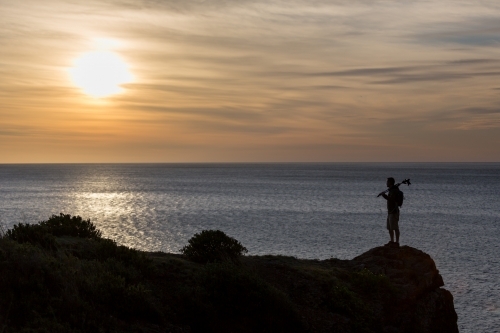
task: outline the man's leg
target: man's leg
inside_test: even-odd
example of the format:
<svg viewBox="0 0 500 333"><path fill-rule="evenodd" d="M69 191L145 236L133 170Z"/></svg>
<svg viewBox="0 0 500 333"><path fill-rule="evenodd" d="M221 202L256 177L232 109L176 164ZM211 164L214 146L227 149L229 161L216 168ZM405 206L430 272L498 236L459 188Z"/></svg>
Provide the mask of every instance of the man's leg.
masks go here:
<svg viewBox="0 0 500 333"><path fill-rule="evenodd" d="M394 230L391 224L391 215L389 214L387 218L387 228L389 232L390 238L390 242L384 245L386 246L392 246L394 243Z"/></svg>
<svg viewBox="0 0 500 333"><path fill-rule="evenodd" d="M394 230L389 230L390 238L391 242L394 242ZM399 233L398 231L396 234L397 235L397 239L398 239Z"/></svg>
<svg viewBox="0 0 500 333"><path fill-rule="evenodd" d="M393 225L395 230L396 240L396 246L399 246L400 231L399 230L399 220L400 214L399 216L399 211L393 216L394 220L392 221L394 221Z"/></svg>

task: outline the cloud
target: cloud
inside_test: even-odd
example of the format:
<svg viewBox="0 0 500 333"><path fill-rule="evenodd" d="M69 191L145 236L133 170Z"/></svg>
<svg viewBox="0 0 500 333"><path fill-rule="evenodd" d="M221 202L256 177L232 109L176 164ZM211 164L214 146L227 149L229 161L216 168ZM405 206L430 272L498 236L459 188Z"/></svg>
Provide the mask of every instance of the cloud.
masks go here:
<svg viewBox="0 0 500 333"><path fill-rule="evenodd" d="M289 155L301 142L300 155L306 150L326 152L333 147L390 147L395 137L402 138L397 145L439 144L443 138L436 134L436 142L426 142L427 132L438 133L440 129L465 132L483 128L498 129L498 119L500 62L496 48L500 40L500 5L494 1L393 1L301 0L281 1L225 0L107 0L101 1L28 0L19 2L8 2L0 8L0 39L5 47L0 48L0 68L2 79L0 94L0 119L8 119L9 126L2 128L4 134L41 142L61 137L59 145L78 145L69 139L73 130L77 138L91 138L104 144L93 147L103 156L116 153L104 150L111 145L134 141L146 147L169 147L215 147L223 157L225 147L254 143L254 151L265 141L274 147L290 146ZM128 61L137 81L125 86L125 93L99 103L87 98L71 85L66 72L73 59L92 48L93 38L110 38L120 42L116 50ZM491 133L496 139L500 135L492 129ZM478 151L484 149L478 140ZM279 156L277 150L268 156Z"/></svg>
<svg viewBox="0 0 500 333"><path fill-rule="evenodd" d="M420 31L416 31L413 37L416 42L427 43L434 46L440 46L452 44L456 44L465 46L476 47L495 46L500 44L500 24L498 20L498 12L499 8L493 8L483 7L484 11L477 13L463 13L461 19L450 21L444 20L440 22L436 22L424 28Z"/></svg>
<svg viewBox="0 0 500 333"><path fill-rule="evenodd" d="M33 129L29 129L17 126L0 125L0 136L3 137L25 137L25 136L33 134Z"/></svg>
<svg viewBox="0 0 500 333"><path fill-rule="evenodd" d="M464 107L452 109L445 109L435 110L425 118L428 124L429 129L446 131L453 130L470 131L484 129L495 129L500 130L500 107L496 106L490 107Z"/></svg>
<svg viewBox="0 0 500 333"><path fill-rule="evenodd" d="M475 107L471 108L465 108L460 110L459 112L461 113L475 115L500 115L500 107L494 108L486 108Z"/></svg>
<svg viewBox="0 0 500 333"><path fill-rule="evenodd" d="M340 77L367 78L367 83L376 84L397 84L412 83L426 81L453 81L477 77L493 77L500 76L500 61L495 59L464 59L453 61L447 61L440 63L422 65L372 68L371 67L329 72L305 73L280 73L286 75L328 77ZM476 65L488 65L489 70L473 67Z"/></svg>

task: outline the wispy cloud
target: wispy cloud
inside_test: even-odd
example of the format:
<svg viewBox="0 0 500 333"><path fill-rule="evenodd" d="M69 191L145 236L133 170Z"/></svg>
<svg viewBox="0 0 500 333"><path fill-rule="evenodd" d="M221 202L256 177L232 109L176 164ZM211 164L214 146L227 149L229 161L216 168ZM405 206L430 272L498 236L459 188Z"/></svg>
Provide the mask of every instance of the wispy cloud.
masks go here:
<svg viewBox="0 0 500 333"><path fill-rule="evenodd" d="M154 160L160 152L177 160L194 160L208 149L221 160L245 160L244 151L251 151L250 160L269 160L276 155L281 160L373 160L390 158L386 151L405 154L405 147L419 147L419 158L425 159L426 147L434 152L427 159L433 159L456 142L468 142L466 148L449 159L467 160L475 146L474 158L492 160L492 155L482 136L470 137L479 130L486 130L492 141L500 141L498 80L500 75L500 4L495 1L391 1L299 0L281 1L229 0L98 0L85 1L59 0L13 2L0 0L0 76L0 136L18 141L17 146L29 160L30 143L47 144L50 157L69 150L86 136L87 157L94 148L96 156L108 156L117 160ZM110 38L119 42L116 49L129 64L137 80L124 86L126 93L99 102L86 97L70 82L67 71L77 56L94 48L94 38Z"/></svg>

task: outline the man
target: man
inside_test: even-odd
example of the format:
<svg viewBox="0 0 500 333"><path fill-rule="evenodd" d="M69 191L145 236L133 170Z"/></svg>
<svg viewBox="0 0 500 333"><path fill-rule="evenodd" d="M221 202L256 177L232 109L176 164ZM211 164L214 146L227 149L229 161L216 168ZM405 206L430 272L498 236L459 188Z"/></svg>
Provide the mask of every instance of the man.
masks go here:
<svg viewBox="0 0 500 333"><path fill-rule="evenodd" d="M388 217L387 218L387 228L389 232L390 236L390 241L384 246L399 247L399 242L400 234L398 222L399 222L399 209L398 205L397 200L399 189L395 184L395 179L392 177L388 177L386 184L389 189L388 194L381 193L382 197L387 200ZM395 242L394 239L394 234L395 236Z"/></svg>

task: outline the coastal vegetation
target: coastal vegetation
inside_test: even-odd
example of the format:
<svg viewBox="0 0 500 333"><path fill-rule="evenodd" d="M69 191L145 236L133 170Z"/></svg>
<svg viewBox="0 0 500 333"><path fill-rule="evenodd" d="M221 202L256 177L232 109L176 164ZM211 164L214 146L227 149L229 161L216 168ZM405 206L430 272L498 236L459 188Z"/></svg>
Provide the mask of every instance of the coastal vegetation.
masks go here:
<svg viewBox="0 0 500 333"><path fill-rule="evenodd" d="M193 236L179 254L143 252L120 245L113 240L104 238L101 233L91 222L80 217L61 214L35 224L19 224L4 232L0 240L0 332L257 332L383 332L388 311L394 308L392 300L403 292L385 275L347 261L333 259L320 261L281 256L244 256L246 249L241 243L219 231L203 231Z"/></svg>
<svg viewBox="0 0 500 333"><path fill-rule="evenodd" d="M239 257L248 252L248 251L240 242L233 238L228 236L223 232L219 230L203 230L202 232L193 236L188 242L189 244L182 248L181 251L187 258L195 262L201 263L220 262L230 261L234 263L238 263Z"/></svg>

